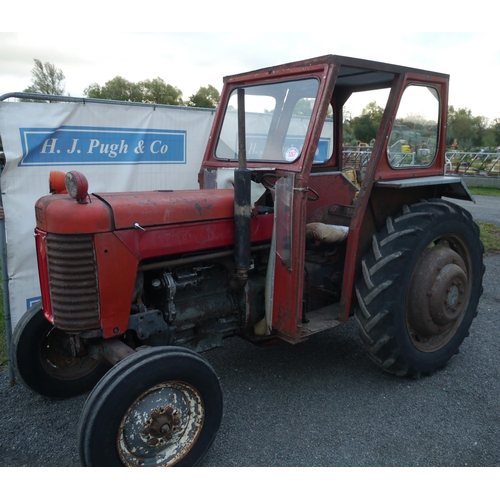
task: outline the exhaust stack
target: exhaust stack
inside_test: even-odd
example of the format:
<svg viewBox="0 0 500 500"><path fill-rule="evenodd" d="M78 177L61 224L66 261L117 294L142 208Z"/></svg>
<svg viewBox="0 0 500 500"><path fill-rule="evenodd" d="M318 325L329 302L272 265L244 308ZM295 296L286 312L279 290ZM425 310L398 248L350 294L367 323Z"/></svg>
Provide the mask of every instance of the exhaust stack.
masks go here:
<svg viewBox="0 0 500 500"><path fill-rule="evenodd" d="M245 114L245 98L244 89L237 89L238 105L238 141L239 145L238 158L238 167L234 172L234 208L235 230L235 254L236 276L238 287L244 287L248 279L248 272L250 268L250 257L251 235L250 225L251 215L251 172L247 169L246 158L246 137Z"/></svg>

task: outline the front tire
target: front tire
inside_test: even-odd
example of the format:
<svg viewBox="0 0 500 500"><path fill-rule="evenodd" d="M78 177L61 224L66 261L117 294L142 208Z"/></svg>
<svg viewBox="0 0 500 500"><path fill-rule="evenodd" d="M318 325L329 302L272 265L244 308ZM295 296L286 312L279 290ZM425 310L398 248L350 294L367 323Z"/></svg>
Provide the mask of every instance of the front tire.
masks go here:
<svg viewBox="0 0 500 500"><path fill-rule="evenodd" d="M418 377L422 374L430 374L444 366L455 353L468 333L472 321L477 314L478 301L482 292L482 279L484 268L482 257L484 249L479 237L479 229L468 212L455 204L439 199L435 199L404 207L402 212L393 217L388 217L385 228L373 236L371 251L362 259L362 273L356 285L357 305L355 311L355 316L360 326L360 335L375 363L384 370L397 375Z"/></svg>
<svg viewBox="0 0 500 500"><path fill-rule="evenodd" d="M48 398L61 399L72 397L90 390L110 367L91 357L84 352L76 356L72 355L69 335L53 326L44 316L41 301L26 311L17 324L12 337L11 354L14 370L17 379L21 380L28 388L37 393Z"/></svg>
<svg viewBox="0 0 500 500"><path fill-rule="evenodd" d="M199 463L210 447L219 428L222 416L222 393L217 376L208 362L200 356L184 348L169 346L143 350L125 359L113 367L95 387L86 402L79 422L79 450L82 466L192 466Z"/></svg>

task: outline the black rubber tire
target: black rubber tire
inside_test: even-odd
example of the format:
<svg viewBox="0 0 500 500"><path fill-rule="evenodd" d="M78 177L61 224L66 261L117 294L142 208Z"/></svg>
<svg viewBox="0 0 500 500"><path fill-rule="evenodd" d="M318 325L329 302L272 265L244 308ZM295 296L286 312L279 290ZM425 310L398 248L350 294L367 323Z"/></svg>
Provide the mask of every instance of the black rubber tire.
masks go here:
<svg viewBox="0 0 500 500"><path fill-rule="evenodd" d="M163 384L184 384L196 390L199 395L203 414L202 422L198 427L202 429L188 449L184 449L173 458L171 463L165 462L159 465L194 466L200 462L209 449L218 431L222 417L223 405L222 393L218 377L209 363L203 358L190 350L174 346L165 346L145 349L125 359L113 367L96 386L88 398L80 418L78 435L80 460L84 467L158 465L154 462L161 459L159 454L141 463L141 459L135 457L135 450L132 445L127 449L128 459L120 459L119 444L121 439L126 442L122 428L125 417L147 392ZM174 397L162 398L156 396L153 404L166 407ZM141 413L141 426L145 426L144 413ZM141 443L144 448L148 447Z"/></svg>
<svg viewBox="0 0 500 500"><path fill-rule="evenodd" d="M11 357L16 378L33 391L47 398L63 399L75 396L90 390L107 371L110 367L87 356L76 358L72 356L69 350L65 349L64 343L68 340L67 334L55 328L44 316L41 302L38 302L25 312L17 324L12 336Z"/></svg>
<svg viewBox="0 0 500 500"><path fill-rule="evenodd" d="M479 229L469 212L454 204L440 199L432 199L409 206L404 206L402 212L387 219L385 228L373 236L371 251L362 259L362 272L356 284L357 305L355 309L355 316L360 326L360 335L375 363L385 371L401 376L417 377L424 374L428 375L445 366L450 358L457 353L460 345L469 332L470 325L477 314L478 301L482 293L482 277L484 273L483 256L484 249L479 237ZM425 319L435 333L429 333L426 325L417 327L412 326L425 320L411 319L427 313L435 288L416 287L413 283L429 280L438 288L443 271L435 257L429 260L430 251L434 257L441 251L450 255L457 264L452 264L459 274L466 277L460 286L463 293L458 297L456 318L444 326L437 325L429 313ZM450 287L440 294L440 303L447 304Z"/></svg>

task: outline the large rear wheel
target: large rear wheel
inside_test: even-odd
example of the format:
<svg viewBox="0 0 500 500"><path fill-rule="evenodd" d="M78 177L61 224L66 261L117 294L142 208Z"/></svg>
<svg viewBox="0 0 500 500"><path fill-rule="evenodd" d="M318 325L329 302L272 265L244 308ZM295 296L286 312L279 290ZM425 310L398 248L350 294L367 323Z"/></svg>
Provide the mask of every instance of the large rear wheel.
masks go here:
<svg viewBox="0 0 500 500"><path fill-rule="evenodd" d="M466 336L477 311L478 302L482 292L483 260L483 246L479 238L479 229L468 212L455 204L439 199L435 199L404 207L401 213L387 219L385 228L373 237L371 250L362 260L362 273L356 285L357 305L355 315L360 327L361 337L375 363L386 371L402 376L417 376L431 373L444 366L455 353Z"/></svg>
<svg viewBox="0 0 500 500"><path fill-rule="evenodd" d="M113 367L95 387L84 406L79 425L79 451L82 465L98 467L105 466L192 466L198 464L211 446L220 425L222 414L222 394L218 378L209 363L200 356L186 349L170 346L143 350L125 359Z"/></svg>
<svg viewBox="0 0 500 500"><path fill-rule="evenodd" d="M89 355L85 344L80 342L76 344L77 339L54 327L44 316L41 302L38 302L23 315L17 324L12 337L11 356L16 377L20 380L29 388L40 395L51 398L60 399L69 398L90 390L104 374L109 369L109 365L103 364Z"/></svg>

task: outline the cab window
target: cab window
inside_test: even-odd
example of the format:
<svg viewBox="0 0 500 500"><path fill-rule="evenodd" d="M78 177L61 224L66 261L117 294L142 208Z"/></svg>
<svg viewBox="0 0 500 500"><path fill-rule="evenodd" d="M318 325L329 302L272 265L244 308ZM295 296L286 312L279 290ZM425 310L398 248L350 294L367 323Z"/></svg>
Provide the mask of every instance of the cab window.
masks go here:
<svg viewBox="0 0 500 500"><path fill-rule="evenodd" d="M439 94L434 87L418 85L410 85L404 91L389 140L387 152L389 164L393 168L427 167L431 165L436 155L438 142Z"/></svg>
<svg viewBox="0 0 500 500"><path fill-rule="evenodd" d="M245 117L247 161L268 162L294 162L300 157L305 138L311 122L312 112L315 105L319 83L315 77L301 80L287 81L262 85L250 86L245 88ZM220 160L238 160L238 147L237 92L235 88L230 97L219 136L214 155ZM330 142L323 153L325 157L331 147Z"/></svg>

